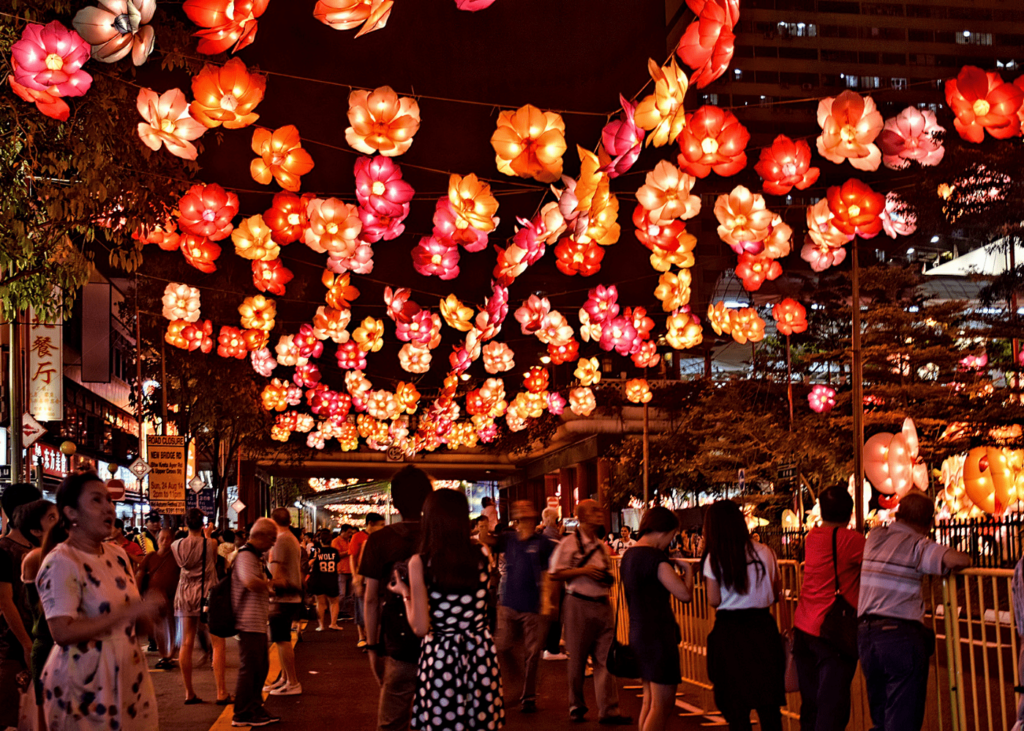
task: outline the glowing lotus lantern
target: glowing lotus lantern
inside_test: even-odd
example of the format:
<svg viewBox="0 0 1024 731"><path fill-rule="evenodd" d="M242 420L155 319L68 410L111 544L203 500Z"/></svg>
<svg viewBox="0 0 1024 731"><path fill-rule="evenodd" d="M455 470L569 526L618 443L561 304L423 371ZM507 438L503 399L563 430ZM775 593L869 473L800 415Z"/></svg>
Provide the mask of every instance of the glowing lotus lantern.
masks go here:
<svg viewBox="0 0 1024 731"><path fill-rule="evenodd" d="M448 190L448 199L456 216L463 224L485 232L493 231L498 222L494 215L498 208L498 203L492 194L488 184L479 180L474 173L464 177L453 173L450 178Z"/></svg>
<svg viewBox="0 0 1024 731"><path fill-rule="evenodd" d="M846 159L857 170L877 170L881 161L881 152L874 142L883 128L883 120L871 97L862 97L855 92L847 90L834 97L825 98L818 104L817 119L822 132L817 139L818 153L833 163L840 164Z"/></svg>
<svg viewBox="0 0 1024 731"><path fill-rule="evenodd" d="M582 358L577 362L577 367L574 372L574 376L579 380L582 386L587 387L594 385L600 382L601 378L600 364L597 358Z"/></svg>
<svg viewBox="0 0 1024 731"><path fill-rule="evenodd" d="M407 288L398 288L393 290L389 287L385 287L384 300L387 309L386 313L388 317L397 323L409 324L413 318L421 312L420 307L414 302L410 300L411 290Z"/></svg>
<svg viewBox="0 0 1024 731"><path fill-rule="evenodd" d="M736 276L740 279L745 291L757 291L766 280L772 281L778 278L782 273L782 267L777 261L769 257L745 252L739 255L738 262L735 270Z"/></svg>
<svg viewBox="0 0 1024 731"><path fill-rule="evenodd" d="M695 180L692 176L682 172L669 162L663 160L657 164L653 170L647 174L645 185L637 191L637 199L642 207L647 211L648 220L655 224L667 223L675 219L689 219L700 213L700 197L690 194Z"/></svg>
<svg viewBox="0 0 1024 731"><path fill-rule="evenodd" d="M703 88L721 76L729 66L734 52L735 36L732 31L739 18L739 0L688 0L687 4L698 17L687 28L677 46L676 53L685 64L694 70L690 82L699 88Z"/></svg>
<svg viewBox="0 0 1024 731"><path fill-rule="evenodd" d="M765 321L758 315L756 310L752 308L741 308L732 312L730 318L731 334L734 340L742 345L748 342L760 342L764 336Z"/></svg>
<svg viewBox="0 0 1024 731"><path fill-rule="evenodd" d="M197 48L199 53L212 55L222 53L234 46L231 52L238 52L253 42L258 28L258 19L265 11L270 0L185 0L183 9L190 20L203 29L194 34L200 39Z"/></svg>
<svg viewBox="0 0 1024 731"><path fill-rule="evenodd" d="M211 352L213 348L212 332L213 328L211 320L193 322L181 330L181 336L187 341L187 350L192 351L198 350L206 355Z"/></svg>
<svg viewBox="0 0 1024 731"><path fill-rule="evenodd" d="M162 316L169 320L182 320L189 323L194 322L200 318L200 293L198 289L182 283L171 283L166 286L162 299Z"/></svg>
<svg viewBox="0 0 1024 731"><path fill-rule="evenodd" d="M27 102L35 104L39 112L51 118L66 122L70 115L70 107L62 100L57 92L52 90L40 91L28 88L17 82L11 74L8 78L12 90L18 97ZM12 66L16 66L16 61L12 58Z"/></svg>
<svg viewBox="0 0 1024 731"><path fill-rule="evenodd" d="M245 342L247 350L251 352L266 347L269 343L269 332L264 330L254 329L247 329L243 331L243 339Z"/></svg>
<svg viewBox="0 0 1024 731"><path fill-rule="evenodd" d="M703 340L703 330L697 317L691 314L687 306L670 315L666 323L668 329L666 339L670 346L678 350L693 348L701 344Z"/></svg>
<svg viewBox="0 0 1024 731"><path fill-rule="evenodd" d="M282 335L275 347L276 357L278 363L283 366L289 366L293 367L307 362L307 359L300 356L298 348L294 341L294 335Z"/></svg>
<svg viewBox="0 0 1024 731"><path fill-rule="evenodd" d="M454 294L450 294L447 298L440 301L440 308L441 314L446 324L455 329L462 332L467 332L473 328L472 321L474 314L473 309L464 305Z"/></svg>
<svg viewBox="0 0 1024 731"><path fill-rule="evenodd" d="M372 417L382 421L389 420L398 416L402 410L393 392L385 390L377 390L371 392L367 401L366 409L368 414Z"/></svg>
<svg viewBox="0 0 1024 731"><path fill-rule="evenodd" d="M599 344L602 350L609 351L614 350L621 355L629 355L632 349L634 341L637 337L637 331L632 322L625 317L620 316L609 321L602 329L602 334Z"/></svg>
<svg viewBox="0 0 1024 731"><path fill-rule="evenodd" d="M728 244L738 253L761 253L764 247L763 243L769 234L774 215L771 211L767 210L764 199L761 195L753 193L744 186L737 186L727 195L721 195L717 198L714 211L719 223L718 234L722 241Z"/></svg>
<svg viewBox="0 0 1024 731"><path fill-rule="evenodd" d="M100 0L97 7L90 6L79 9L72 22L76 30L86 42L92 45L92 56L95 60L107 63L117 62L130 54L135 66L143 65L154 48L155 33L149 24L156 9L156 0Z"/></svg>
<svg viewBox="0 0 1024 731"><path fill-rule="evenodd" d="M636 123L634 118L635 106L619 94L623 112L621 118L610 121L602 130L602 146L604 154L610 158L601 168L611 179L628 171L636 161L642 149L644 132Z"/></svg>
<svg viewBox="0 0 1024 731"><path fill-rule="evenodd" d="M89 58L90 48L87 42L77 33L64 27L60 22L55 20L44 26L36 23L27 23L19 40L11 46L11 51L14 82L29 90L59 97L75 97L84 95L91 86L92 76L80 69Z"/></svg>
<svg viewBox="0 0 1024 731"><path fill-rule="evenodd" d="M556 266L564 275L571 276L578 274L585 277L594 275L600 270L601 262L604 257L604 250L593 241L576 241L570 238L566 238L561 240L555 248Z"/></svg>
<svg viewBox="0 0 1024 731"><path fill-rule="evenodd" d="M297 128L293 125L288 125L273 131L260 127L254 131L251 148L259 157L251 162L250 171L254 181L264 185L270 184L271 179L275 179L284 190L294 192L300 190L301 176L312 170L314 163L308 152L301 147L301 142Z"/></svg>
<svg viewBox="0 0 1024 731"><path fill-rule="evenodd" d="M886 205L885 196L875 192L867 185L856 179L849 179L841 186L830 187L827 192L828 207L833 215L831 222L838 230L847 235L868 238L876 236L882 229L882 221L881 217Z"/></svg>
<svg viewBox="0 0 1024 731"><path fill-rule="evenodd" d="M900 434L880 433L868 439L864 446L864 467L867 478L876 489L885 495L896 495L897 499L903 497L916 485L919 489L926 490L928 486L928 477L926 464L918 460L918 441L916 429L912 419L908 418L904 422Z"/></svg>
<svg viewBox="0 0 1024 731"><path fill-rule="evenodd" d="M635 208L632 218L634 224L636 237L643 245L652 250L658 248L670 252L674 252L688 245L692 239L691 251L696 244L696 239L686 232L685 224L678 219L659 224L653 223L650 218L650 214L643 206L638 204Z"/></svg>
<svg viewBox="0 0 1024 731"><path fill-rule="evenodd" d="M656 298L662 303L662 307L665 312L670 312L688 304L690 299L691 289L691 276L689 270L683 269L677 273L666 272L659 277L659 283L654 293Z"/></svg>
<svg viewBox="0 0 1024 731"><path fill-rule="evenodd" d="M367 367L366 353L357 342L350 340L338 346L336 353L336 357L338 368L345 370L363 370Z"/></svg>
<svg viewBox="0 0 1024 731"><path fill-rule="evenodd" d="M321 380L321 374L318 366L314 363L309 363L297 367L292 376L293 382L297 385L304 388L314 388Z"/></svg>
<svg viewBox="0 0 1024 731"><path fill-rule="evenodd" d="M726 308L724 301L719 302L709 305L707 316L708 320L716 334L720 335L725 334L731 334L732 324L732 310Z"/></svg>
<svg viewBox="0 0 1024 731"><path fill-rule="evenodd" d="M412 251L413 264L416 271L423 276L437 276L443 280L450 280L457 277L460 271L458 264L460 256L458 246L450 245L434 237L422 237L420 242Z"/></svg>
<svg viewBox="0 0 1024 731"><path fill-rule="evenodd" d="M570 410L578 416L587 417L593 412L596 407L596 399L591 389L587 387L578 387L570 390L569 395Z"/></svg>
<svg viewBox="0 0 1024 731"><path fill-rule="evenodd" d="M898 236L907 236L913 234L917 228L917 215L906 202L901 199L895 192L891 191L886 195L886 207L881 216L883 229L888 236L894 239Z"/></svg>
<svg viewBox="0 0 1024 731"><path fill-rule="evenodd" d="M288 386L280 380L275 378L268 384L264 388L261 394L261 398L263 407L266 411L284 411L288 408L287 397Z"/></svg>
<svg viewBox="0 0 1024 731"><path fill-rule="evenodd" d="M395 392L395 397L401 409L408 414L414 414L417 410L421 396L414 383L399 382Z"/></svg>
<svg viewBox="0 0 1024 731"><path fill-rule="evenodd" d="M327 253L341 257L350 257L355 254L359 245L358 237L361 231L361 223L356 206L344 203L335 197L324 199L311 199L307 205L308 226L303 237L304 243L318 253Z"/></svg>
<svg viewBox="0 0 1024 731"><path fill-rule="evenodd" d="M548 343L548 354L553 364L558 365L578 359L579 343L574 339L570 339L569 341L557 344L553 343Z"/></svg>
<svg viewBox="0 0 1024 731"><path fill-rule="evenodd" d="M890 169L906 169L912 160L923 166L933 166L938 164L944 156L944 148L941 142L941 136L946 130L937 124L935 113L928 110L920 110L913 106L902 111L899 115L886 121L877 142L881 150L883 164Z"/></svg>
<svg viewBox="0 0 1024 731"><path fill-rule="evenodd" d="M235 193L225 191L222 187L216 184L198 184L192 186L180 200L178 205L179 215L178 224L182 231L206 238L214 242L228 237L232 230L232 219L238 214L239 202Z"/></svg>
<svg viewBox="0 0 1024 731"><path fill-rule="evenodd" d="M360 206L383 216L401 217L409 211L407 207L415 192L411 185L402 179L402 173L399 165L389 158L381 156L370 157L360 157L355 164L356 195Z"/></svg>
<svg viewBox="0 0 1024 731"><path fill-rule="evenodd" d="M562 172L562 156L566 150L565 125L560 115L552 112L544 112L529 104L514 111L502 111L499 115L496 130L491 138L491 144L495 151L498 170L506 175L523 177L549 183L558 180Z"/></svg>
<svg viewBox="0 0 1024 731"><path fill-rule="evenodd" d="M549 383L549 376L548 372L545 368L538 366L532 366L524 375L523 379L524 387L531 393L537 394L547 390Z"/></svg>
<svg viewBox="0 0 1024 731"><path fill-rule="evenodd" d="M497 342L491 342L483 347L482 355L485 369L487 373L494 374L511 370L514 366L514 353L507 345Z"/></svg>
<svg viewBox="0 0 1024 731"><path fill-rule="evenodd" d="M561 345L567 343L573 338L573 330L563 315L557 311L551 311L542 318L540 326L536 333L537 339L546 344Z"/></svg>
<svg viewBox="0 0 1024 731"><path fill-rule="evenodd" d="M549 300L535 295L531 295L515 313L515 317L521 326L521 330L524 335L528 335L536 333L540 329L546 315L550 312L551 306Z"/></svg>
<svg viewBox="0 0 1024 731"><path fill-rule="evenodd" d="M955 116L954 126L963 139L976 143L983 142L985 132L996 139L1005 139L1020 135L1021 121L1018 113L1024 100L1024 90L1013 84L1003 81L999 74L985 71L973 66L964 66L956 78L947 80L945 88L946 101Z"/></svg>
<svg viewBox="0 0 1024 731"><path fill-rule="evenodd" d="M635 366L639 368L653 368L657 366L661 360L661 356L657 351L657 343L650 341L644 341L641 345L639 349L632 353L631 358Z"/></svg>
<svg viewBox="0 0 1024 731"><path fill-rule="evenodd" d="M308 225L306 210L308 204L312 197L306 198L287 192L282 192L275 195L272 201L271 208L264 212L263 220L271 230L271 237L277 243L283 246L298 240L302 238Z"/></svg>
<svg viewBox="0 0 1024 731"><path fill-rule="evenodd" d="M645 404L650 402L653 397L651 393L646 379L629 379L625 385L625 396L629 402L639 404Z"/></svg>
<svg viewBox="0 0 1024 731"><path fill-rule="evenodd" d="M335 275L326 270L322 276L322 282L328 289L325 299L328 306L338 310L349 310L353 301L359 297L359 290L350 284L350 274Z"/></svg>
<svg viewBox="0 0 1024 731"><path fill-rule="evenodd" d="M244 299L243 303L237 308L241 318L242 328L269 331L274 328L276 313L276 302L262 295L255 295Z"/></svg>
<svg viewBox="0 0 1024 731"><path fill-rule="evenodd" d="M259 74L250 74L244 63L239 58L233 58L222 67L207 64L192 80L193 101L189 110L192 117L206 126L212 128L222 125L229 129L239 129L253 124L260 117L252 111L262 101L266 85L266 77Z"/></svg>
<svg viewBox="0 0 1024 731"><path fill-rule="evenodd" d="M828 413L836 404L836 393L834 389L825 385L819 384L814 386L808 395L808 400L811 410L820 414Z"/></svg>
<svg viewBox="0 0 1024 731"><path fill-rule="evenodd" d="M272 239L271 230L264 221L261 215L257 214L244 219L230 234L235 247L236 254L246 259L268 261L277 259L280 253L280 248Z"/></svg>
<svg viewBox="0 0 1024 731"><path fill-rule="evenodd" d="M154 152L165 146L172 155L189 160L195 160L198 153L192 141L204 134L207 128L190 117L187 110L188 103L183 93L178 89L172 89L159 96L152 90L144 88L139 91L137 99L137 109L145 121L138 124L138 131L141 141Z"/></svg>
<svg viewBox="0 0 1024 731"><path fill-rule="evenodd" d="M248 352L242 332L237 328L222 325L218 337L217 355L226 358L236 358L240 359L245 358Z"/></svg>
<svg viewBox="0 0 1024 731"><path fill-rule="evenodd" d="M696 245L696 238L685 232L679 239L682 243L676 251L667 251L656 246L652 250L650 258L650 264L656 271L663 272L668 271L674 266L681 268L690 268L694 266L695 260L693 249Z"/></svg>
<svg viewBox="0 0 1024 731"><path fill-rule="evenodd" d="M315 18L325 24L337 30L347 30L363 26L356 34L356 38L373 31L385 27L393 5L393 0L318 0L313 13Z"/></svg>
<svg viewBox="0 0 1024 731"><path fill-rule="evenodd" d="M294 278L292 272L285 267L278 258L268 261L253 261L252 265L253 273L253 281L256 288L262 292L268 292L274 295L283 296L286 292L285 285Z"/></svg>
<svg viewBox="0 0 1024 731"><path fill-rule="evenodd" d="M420 124L420 111L416 101L408 97L400 97L387 85L370 92L365 90L353 90L349 96L348 120L350 124L345 133L348 144L358 151L368 155L377 152L387 157L402 155L409 149Z"/></svg>
<svg viewBox="0 0 1024 731"><path fill-rule="evenodd" d="M361 350L366 353L379 351L383 345L384 326L382 321L371 317L366 317L353 333L352 338L358 345Z"/></svg>
<svg viewBox="0 0 1024 731"><path fill-rule="evenodd" d="M410 342L420 347L432 347L433 333L433 314L425 310L420 310L408 323L399 321L396 325L396 337L403 342Z"/></svg>
<svg viewBox="0 0 1024 731"><path fill-rule="evenodd" d="M164 337L165 342L173 347L184 349L188 348L188 342L182 334L183 330L191 324L184 320L171 320L168 324Z"/></svg>
<svg viewBox="0 0 1024 731"><path fill-rule="evenodd" d="M635 110L634 119L637 126L650 132L646 140L646 144L658 147L674 142L685 126L685 110L683 104L688 85L686 75L678 66L673 57L667 66L661 67L653 60L649 58L648 67L650 75L655 84L654 92L640 101Z"/></svg>
<svg viewBox="0 0 1024 731"><path fill-rule="evenodd" d="M488 239L488 233L472 226L465 219L457 217L456 212L448 198L442 198L437 201L433 218L434 226L432 232L433 237L448 246L460 245L469 253L481 251L487 247Z"/></svg>
<svg viewBox="0 0 1024 731"><path fill-rule="evenodd" d="M792 248L792 228L783 222L780 216L777 215L773 217L770 231L768 237L762 242L764 247L763 255L773 259L780 259L788 256Z"/></svg>
<svg viewBox="0 0 1024 731"><path fill-rule="evenodd" d="M181 236L179 240L181 252L189 265L204 273L211 273L216 270L215 262L221 254L221 247L207 238L189 233Z"/></svg>
<svg viewBox="0 0 1024 731"><path fill-rule="evenodd" d="M746 166L747 160L745 149L751 135L732 113L713 106L703 106L695 112L686 115L687 124L678 137L681 152L677 160L683 172L701 178L707 177L712 170L719 176L735 175Z"/></svg>
<svg viewBox="0 0 1024 731"><path fill-rule="evenodd" d="M333 342L340 344L348 341L350 336L347 329L351 316L351 311L347 309L343 310L320 306L314 316L313 323L313 332L318 339L323 340L330 338Z"/></svg>
<svg viewBox="0 0 1024 731"><path fill-rule="evenodd" d="M421 374L429 371L432 357L430 349L418 347L410 343L403 345L399 353L400 366L407 372Z"/></svg>
<svg viewBox="0 0 1024 731"><path fill-rule="evenodd" d="M765 194L782 195L789 194L794 187L800 190L805 190L816 182L821 172L817 167L810 167L811 150L804 140L794 141L783 135L778 135L770 146L762 149L755 170L764 180L763 190Z"/></svg>
<svg viewBox="0 0 1024 731"><path fill-rule="evenodd" d="M786 298L772 307L772 315L779 333L786 336L805 332L808 326L806 318L806 310L797 300Z"/></svg>
<svg viewBox="0 0 1024 731"><path fill-rule="evenodd" d="M273 371L278 365L276 360L268 348L262 348L260 349L251 351L250 356L251 361L254 371L259 375L263 377L270 377Z"/></svg>

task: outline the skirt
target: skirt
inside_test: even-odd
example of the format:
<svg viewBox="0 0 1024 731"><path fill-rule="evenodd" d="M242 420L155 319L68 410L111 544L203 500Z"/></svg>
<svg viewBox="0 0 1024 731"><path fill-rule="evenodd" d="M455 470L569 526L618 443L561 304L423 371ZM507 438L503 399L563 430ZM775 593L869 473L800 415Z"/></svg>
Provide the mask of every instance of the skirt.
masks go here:
<svg viewBox="0 0 1024 731"><path fill-rule="evenodd" d="M775 621L769 610L765 609L722 610L717 612L714 626L707 639L707 667L709 679L713 682L715 703L719 708L732 707L758 708L785 705L785 654L782 639Z"/></svg>

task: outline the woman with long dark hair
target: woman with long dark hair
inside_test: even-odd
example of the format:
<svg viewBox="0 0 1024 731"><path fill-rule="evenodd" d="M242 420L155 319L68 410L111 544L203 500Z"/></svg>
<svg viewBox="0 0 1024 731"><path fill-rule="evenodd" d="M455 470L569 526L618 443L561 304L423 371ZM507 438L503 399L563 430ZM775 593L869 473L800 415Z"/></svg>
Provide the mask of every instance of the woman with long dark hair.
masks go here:
<svg viewBox="0 0 1024 731"><path fill-rule="evenodd" d="M455 728L457 722L465 729L499 729L505 724L501 681L494 642L488 624L488 582L487 561L479 547L471 542L468 502L464 494L454 490L442 489L430 493L423 506L420 549L408 562L407 578L398 566L392 586L405 600L410 626L417 635L424 638L418 666L417 688L413 706L412 728L422 731L440 731Z"/></svg>
<svg viewBox="0 0 1024 731"><path fill-rule="evenodd" d="M55 493L60 520L48 533L43 543L43 559L36 582L54 645L43 669L44 707L48 731L97 730L111 729L111 719L117 719L119 731L147 731L159 727L156 700L146 661L135 633L136 619L156 616L159 602L140 598L129 559L122 549L107 541L114 527L115 511L105 485L94 472L69 475Z"/></svg>
<svg viewBox="0 0 1024 731"><path fill-rule="evenodd" d="M785 704L785 658L781 636L769 608L778 600L781 592L781 581L775 556L770 548L751 539L740 507L732 501L724 500L710 505L705 515L703 569L709 604L717 609L714 626L707 639L707 659L708 675L714 686L714 699L732 731L747 731L751 730L750 711L756 708L762 731L782 731L780 706Z"/></svg>
<svg viewBox="0 0 1024 731"><path fill-rule="evenodd" d="M678 646L681 638L671 605L672 596L683 602L691 601L693 580L692 569L688 563L681 563L682 577L677 573L667 553L667 549L679 532L679 521L675 514L667 508L656 506L647 511L640 523L638 540L623 556L620 569L629 611L629 644L639 662L643 689L643 701L639 722L639 731L663 731L675 706L675 691L681 680Z"/></svg>

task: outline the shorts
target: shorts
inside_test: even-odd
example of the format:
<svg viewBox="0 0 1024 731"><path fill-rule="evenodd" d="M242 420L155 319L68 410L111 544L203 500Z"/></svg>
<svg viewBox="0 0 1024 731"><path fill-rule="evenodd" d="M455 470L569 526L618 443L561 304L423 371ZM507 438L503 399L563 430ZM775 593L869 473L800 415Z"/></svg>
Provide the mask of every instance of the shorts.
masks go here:
<svg viewBox="0 0 1024 731"><path fill-rule="evenodd" d="M290 642L292 623L298 616L303 606L301 602L275 602L269 617L270 642Z"/></svg>
<svg viewBox="0 0 1024 731"><path fill-rule="evenodd" d="M313 574L310 579L308 587L309 593L318 596L325 596L336 599L339 595L339 584L334 575L330 574Z"/></svg>

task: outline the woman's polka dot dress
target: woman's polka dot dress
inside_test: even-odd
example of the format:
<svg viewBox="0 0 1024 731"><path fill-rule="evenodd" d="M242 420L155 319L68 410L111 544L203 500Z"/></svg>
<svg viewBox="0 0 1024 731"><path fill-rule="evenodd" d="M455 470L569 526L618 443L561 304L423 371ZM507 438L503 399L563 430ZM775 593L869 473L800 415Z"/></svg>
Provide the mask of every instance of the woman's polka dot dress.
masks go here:
<svg viewBox="0 0 1024 731"><path fill-rule="evenodd" d="M501 680L494 643L488 624L488 575L482 567L477 590L471 593L449 593L438 587L428 588L432 631L424 640L419 661L417 691L413 708L412 728L422 731L460 731L501 729L504 725L504 712Z"/></svg>

